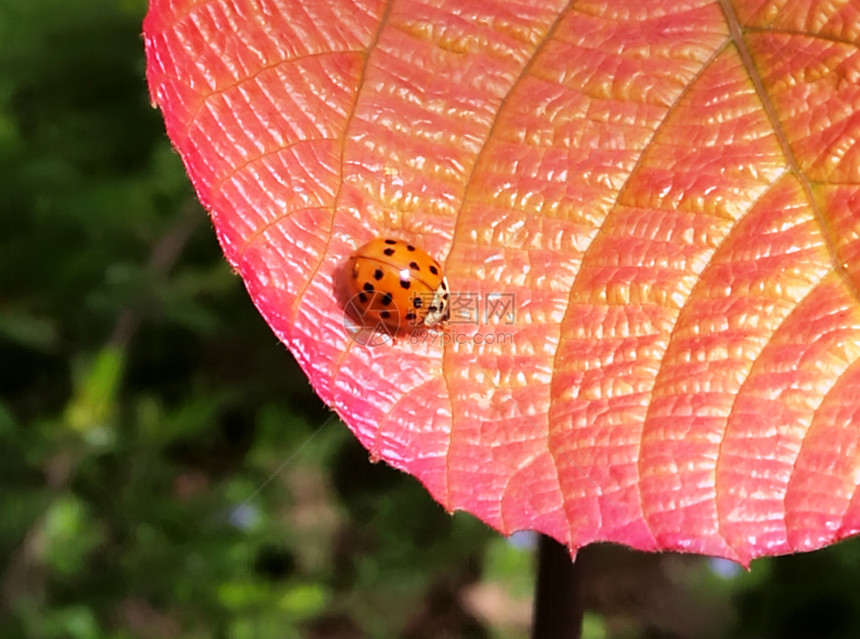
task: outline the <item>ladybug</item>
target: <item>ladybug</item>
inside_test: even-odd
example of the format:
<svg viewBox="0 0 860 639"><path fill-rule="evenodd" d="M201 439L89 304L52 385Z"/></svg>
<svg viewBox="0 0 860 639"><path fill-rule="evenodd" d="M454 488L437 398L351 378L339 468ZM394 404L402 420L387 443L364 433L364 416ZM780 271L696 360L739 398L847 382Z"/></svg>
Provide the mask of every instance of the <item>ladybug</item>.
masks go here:
<svg viewBox="0 0 860 639"><path fill-rule="evenodd" d="M447 281L438 262L424 251L407 242L388 238L377 238L357 249L351 256L346 270L352 303L365 326L376 326L380 324L394 333L407 328L431 327L443 324L449 318L449 290Z"/></svg>

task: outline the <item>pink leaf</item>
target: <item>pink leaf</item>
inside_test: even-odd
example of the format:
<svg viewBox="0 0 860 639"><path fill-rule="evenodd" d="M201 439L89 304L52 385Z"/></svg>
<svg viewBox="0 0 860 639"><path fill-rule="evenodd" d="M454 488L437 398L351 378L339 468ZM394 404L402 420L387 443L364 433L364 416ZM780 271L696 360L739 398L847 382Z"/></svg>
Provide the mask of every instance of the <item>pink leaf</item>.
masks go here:
<svg viewBox="0 0 860 639"><path fill-rule="evenodd" d="M150 90L225 250L264 317L302 365L319 395L337 411L372 455L416 476L447 509L465 509L503 532L538 529L575 548L606 539L641 549L700 552L739 560L820 547L860 531L858 392L860 388L860 242L860 3L692 2L462 2L458 0L312 3L288 0L152 0L145 28ZM454 295L449 330L371 346L351 340L338 290L350 252L376 236L394 236L417 243L444 264Z"/></svg>

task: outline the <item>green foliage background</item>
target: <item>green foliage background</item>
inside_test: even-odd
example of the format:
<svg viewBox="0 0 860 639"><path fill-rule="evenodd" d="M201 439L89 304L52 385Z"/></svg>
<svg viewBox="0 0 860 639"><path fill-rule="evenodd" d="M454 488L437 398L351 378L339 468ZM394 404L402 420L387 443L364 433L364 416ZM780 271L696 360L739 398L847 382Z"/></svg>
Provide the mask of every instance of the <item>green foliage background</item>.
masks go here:
<svg viewBox="0 0 860 639"><path fill-rule="evenodd" d="M80 639L170 637L525 637L523 619L474 612L464 592L482 588L504 607L528 601L533 574L529 548L507 542L466 515L448 516L409 477L368 461L366 453L311 392L304 376L264 324L225 261L145 90L141 29L145 0L1 0L0 11L0 555L0 636ZM597 569L584 636L685 637L683 626L666 622L678 615L679 598L653 601L641 595L657 581L669 593L674 586L721 615L708 619L708 636L852 636L860 626L858 544L845 544L813 555L754 563L753 573L719 577L705 559L685 558L680 569L659 556L647 557L639 581L621 588L617 578L598 589L599 574L629 574L633 553L615 550L594 555Z"/></svg>

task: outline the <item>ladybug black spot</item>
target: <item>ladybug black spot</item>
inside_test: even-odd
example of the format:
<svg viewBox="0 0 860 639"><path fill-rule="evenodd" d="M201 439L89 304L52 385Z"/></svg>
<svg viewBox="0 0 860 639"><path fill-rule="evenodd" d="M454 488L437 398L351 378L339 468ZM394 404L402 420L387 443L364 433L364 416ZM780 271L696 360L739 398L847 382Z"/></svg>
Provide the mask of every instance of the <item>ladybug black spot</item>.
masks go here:
<svg viewBox="0 0 860 639"><path fill-rule="evenodd" d="M438 270L436 266L432 265L429 268L430 272L434 275L436 275L438 274Z"/></svg>
<svg viewBox="0 0 860 639"><path fill-rule="evenodd" d="M410 269L417 271L420 271L420 267L419 266L416 262L412 261L409 265Z"/></svg>
<svg viewBox="0 0 860 639"><path fill-rule="evenodd" d="M413 300L413 307L417 308L421 308L422 306L422 299L419 297L415 297Z"/></svg>
<svg viewBox="0 0 860 639"><path fill-rule="evenodd" d="M382 269L376 269L373 274L374 279L378 281L382 279L384 275Z"/></svg>
<svg viewBox="0 0 860 639"><path fill-rule="evenodd" d="M410 312L405 315L405 316L408 321L414 321L416 318L417 317L415 313L411 312Z"/></svg>
<svg viewBox="0 0 860 639"><path fill-rule="evenodd" d="M401 280L400 283L401 288L408 290L411 286L411 282L407 280Z"/></svg>
<svg viewBox="0 0 860 639"><path fill-rule="evenodd" d="M365 282L363 286L363 290L369 293L374 293L375 290L372 284L368 282Z"/></svg>
<svg viewBox="0 0 860 639"><path fill-rule="evenodd" d="M397 241L392 239L385 239L385 243L391 245L393 245L397 243Z"/></svg>
<svg viewBox="0 0 860 639"><path fill-rule="evenodd" d="M383 251L386 256L390 256L394 254L395 250L391 248L387 248Z"/></svg>
<svg viewBox="0 0 860 639"><path fill-rule="evenodd" d="M358 294L359 299L362 304L366 304L368 300L367 296L364 292Z"/></svg>
<svg viewBox="0 0 860 639"><path fill-rule="evenodd" d="M393 300L391 293L386 293L382 296L381 300L383 305L387 306L391 304Z"/></svg>
<svg viewBox="0 0 860 639"><path fill-rule="evenodd" d="M380 312L380 317L382 317L384 319L389 319L391 315L390 311L384 310Z"/></svg>
<svg viewBox="0 0 860 639"><path fill-rule="evenodd" d="M415 247L411 245L407 245L407 250L411 252L414 251L415 251Z"/></svg>

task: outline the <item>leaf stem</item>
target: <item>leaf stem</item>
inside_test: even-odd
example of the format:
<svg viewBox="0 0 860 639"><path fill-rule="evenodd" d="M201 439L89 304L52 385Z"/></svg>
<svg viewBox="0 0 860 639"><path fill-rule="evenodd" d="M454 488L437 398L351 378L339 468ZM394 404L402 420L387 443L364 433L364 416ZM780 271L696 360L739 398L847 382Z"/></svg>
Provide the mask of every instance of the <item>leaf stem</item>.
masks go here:
<svg viewBox="0 0 860 639"><path fill-rule="evenodd" d="M584 567L581 561L577 562L573 561L567 548L547 536L541 535L538 550L538 571L533 616L532 639L579 639L581 634L585 603L585 590Z"/></svg>

